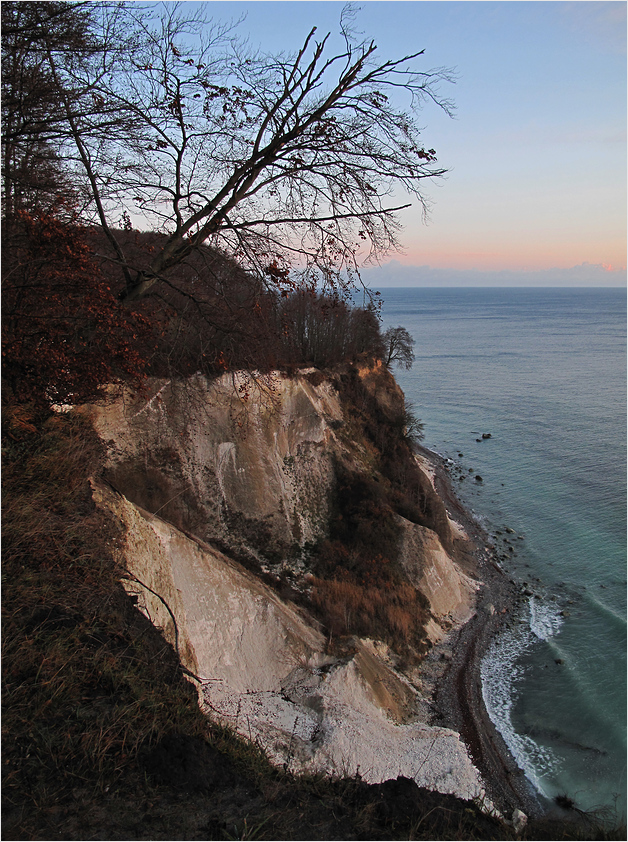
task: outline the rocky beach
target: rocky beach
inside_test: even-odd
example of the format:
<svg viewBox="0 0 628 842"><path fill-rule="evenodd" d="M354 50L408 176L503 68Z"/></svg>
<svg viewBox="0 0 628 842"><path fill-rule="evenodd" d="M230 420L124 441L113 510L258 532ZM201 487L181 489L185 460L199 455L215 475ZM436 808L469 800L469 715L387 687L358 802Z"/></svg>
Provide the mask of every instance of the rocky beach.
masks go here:
<svg viewBox="0 0 628 842"><path fill-rule="evenodd" d="M424 663L423 670L433 683L434 721L456 730L460 734L485 782L491 799L507 817L517 808L531 816L542 816L547 809L519 767L489 716L483 699L480 666L491 642L510 622L521 596L519 588L500 567L489 535L455 495L445 460L433 451L420 447L416 458L432 479L435 489L445 504L451 521L460 527L460 535L456 543L455 560L464 570L482 583L477 592L473 614L465 623L451 631L445 640L435 646Z"/></svg>

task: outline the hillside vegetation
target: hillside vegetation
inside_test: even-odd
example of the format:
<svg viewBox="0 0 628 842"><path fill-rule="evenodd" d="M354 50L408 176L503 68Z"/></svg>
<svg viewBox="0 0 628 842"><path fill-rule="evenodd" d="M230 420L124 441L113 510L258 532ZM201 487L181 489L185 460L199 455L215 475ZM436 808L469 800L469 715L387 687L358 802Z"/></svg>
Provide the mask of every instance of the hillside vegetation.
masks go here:
<svg viewBox="0 0 628 842"><path fill-rule="evenodd" d="M129 384L140 393L149 374L182 379L198 370L211 377L242 365L263 372L318 365L311 378L331 377L342 397L348 422L337 433L371 465L369 474L348 463L337 465L338 486L332 504L328 538L309 549L312 578L306 591L271 576L271 584L315 613L337 646L354 634L386 640L409 664L418 661L429 648L424 632L430 604L406 580L397 563L400 516L446 535L437 504L412 458L412 436L420 433L420 423L398 395L381 401L383 382L366 387L357 370L387 354L375 311L301 289L272 294L228 259L208 249L197 253L211 281L196 288L201 266L183 268L175 290L143 300L133 309L117 304L115 293L120 279L99 266L89 243L93 233L49 215L22 215L5 230L3 305L3 720L3 836L7 839L161 838L374 839L513 839L512 829L481 812L477 805L427 791L404 779L374 786L354 779L298 778L271 766L261 751L201 714L195 690L174 652L124 591L115 548L122 538L119 523L94 507L89 479L102 471L103 446L82 414L53 412L51 404L102 399L107 383ZM529 824L524 838L621 838L588 821L584 826ZM125 232L139 250L150 249L154 236ZM220 292L227 282L231 290L228 305Z"/></svg>

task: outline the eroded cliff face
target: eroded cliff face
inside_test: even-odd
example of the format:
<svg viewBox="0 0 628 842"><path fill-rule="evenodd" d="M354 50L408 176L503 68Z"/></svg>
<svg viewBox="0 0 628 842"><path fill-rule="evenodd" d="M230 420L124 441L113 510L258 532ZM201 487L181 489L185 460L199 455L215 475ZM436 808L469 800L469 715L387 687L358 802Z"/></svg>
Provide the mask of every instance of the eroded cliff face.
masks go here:
<svg viewBox="0 0 628 842"><path fill-rule="evenodd" d="M368 447L351 442L346 431L351 424L336 386L314 371L289 377L278 375L256 382L243 375L225 375L214 382L198 376L186 384L152 380L145 395L125 393L89 410L108 451L104 480L94 480L94 499L118 518L126 529L121 559L128 572L124 587L136 596L138 604L177 649L184 666L197 677L201 704L207 711L263 745L272 758L291 769L356 774L374 783L400 774L415 778L420 785L470 798L483 796L483 785L457 733L420 721L420 692L397 667L397 660L383 643L352 638L330 654L326 632L306 610L284 600L252 571L288 568L307 581L308 548L327 534L338 459L370 471ZM427 632L432 640L441 639L445 628L466 617L471 609L475 583L460 572L447 551L452 532L443 505L430 497L428 507L435 529L399 518L403 530L399 559L409 579L430 601L432 615ZM382 367L366 367L357 374L385 412L404 398L393 379ZM425 475L425 496L435 492Z"/></svg>
<svg viewBox="0 0 628 842"><path fill-rule="evenodd" d="M461 624L468 619L472 610L477 586L477 582L464 573L452 560L444 548L438 536L433 530L401 519L403 528L400 552L400 561L409 579L427 598L430 604L432 617L427 629L430 640L434 643L440 641L444 636L443 621L448 626Z"/></svg>
<svg viewBox="0 0 628 842"><path fill-rule="evenodd" d="M148 387L149 395L131 395L127 390L115 401L92 408L96 429L109 446L105 474L109 482L134 503L200 539L267 563L279 562L307 544L316 541L325 532L334 477L333 462L335 435L331 426L343 418L339 399L329 381L314 387L305 376L296 378L268 377L254 380L239 373L212 381L200 376L182 382L153 380Z"/></svg>

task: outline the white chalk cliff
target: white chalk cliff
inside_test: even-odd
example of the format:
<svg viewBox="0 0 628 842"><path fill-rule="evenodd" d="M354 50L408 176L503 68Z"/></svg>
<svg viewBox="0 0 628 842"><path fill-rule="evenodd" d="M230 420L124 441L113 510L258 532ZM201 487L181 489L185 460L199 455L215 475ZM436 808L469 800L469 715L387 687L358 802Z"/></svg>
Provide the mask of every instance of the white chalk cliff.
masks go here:
<svg viewBox="0 0 628 842"><path fill-rule="evenodd" d="M324 629L307 611L283 599L250 569L256 563L260 571L290 570L302 577L307 573L307 548L326 535L337 458L368 465L368 455L350 444L341 399L333 383L307 370L292 377L277 375L256 381L247 375L226 375L212 382L198 375L185 384L152 379L142 395L125 390L106 403L88 408L99 434L108 447L104 479L94 479L94 499L124 525L124 537L120 552L126 589L137 598L138 605L177 649L183 665L197 677L200 704L208 713L262 744L271 758L292 771L320 771L361 776L370 783L402 775L412 777L421 786L466 798L484 798L483 783L457 733L429 725L418 716L420 692L396 666L386 645L377 641L352 639L341 654L329 655ZM464 620L472 609L475 583L456 566L447 548L446 515L436 531L400 518L403 527L400 560L409 580L429 599L432 614L427 631L433 642L441 639L451 624ZM372 368L359 372L364 383L380 390L383 403L400 399L394 379Z"/></svg>

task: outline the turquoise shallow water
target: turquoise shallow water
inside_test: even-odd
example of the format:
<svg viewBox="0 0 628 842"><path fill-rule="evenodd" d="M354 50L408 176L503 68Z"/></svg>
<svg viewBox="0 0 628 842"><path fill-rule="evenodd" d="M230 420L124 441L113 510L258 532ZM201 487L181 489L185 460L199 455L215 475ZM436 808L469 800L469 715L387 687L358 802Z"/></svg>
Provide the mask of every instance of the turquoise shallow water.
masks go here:
<svg viewBox="0 0 628 842"><path fill-rule="evenodd" d="M506 553L505 569L532 592L517 624L493 644L482 665L484 699L491 716L530 780L548 797L567 793L582 810L600 806L626 809L626 290L604 289L384 289L383 327L404 325L415 338L415 362L411 371L395 370L396 377L425 425L425 445L451 460L452 476L461 496ZM476 441L484 431L492 433L490 440ZM469 469L482 476L482 483L475 482Z"/></svg>

